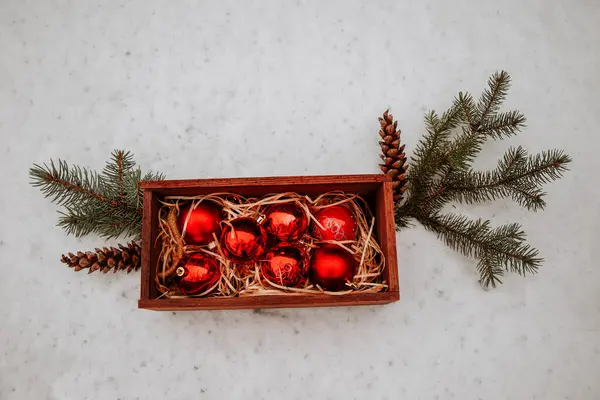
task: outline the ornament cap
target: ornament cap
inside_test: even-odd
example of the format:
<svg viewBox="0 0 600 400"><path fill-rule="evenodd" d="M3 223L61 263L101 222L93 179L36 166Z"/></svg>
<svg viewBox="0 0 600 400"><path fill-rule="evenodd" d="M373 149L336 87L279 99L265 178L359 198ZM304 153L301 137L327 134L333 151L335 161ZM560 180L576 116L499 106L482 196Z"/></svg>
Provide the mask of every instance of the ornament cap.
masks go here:
<svg viewBox="0 0 600 400"><path fill-rule="evenodd" d="M178 267L176 270L176 272L177 276L181 277L185 275L185 268L183 267Z"/></svg>

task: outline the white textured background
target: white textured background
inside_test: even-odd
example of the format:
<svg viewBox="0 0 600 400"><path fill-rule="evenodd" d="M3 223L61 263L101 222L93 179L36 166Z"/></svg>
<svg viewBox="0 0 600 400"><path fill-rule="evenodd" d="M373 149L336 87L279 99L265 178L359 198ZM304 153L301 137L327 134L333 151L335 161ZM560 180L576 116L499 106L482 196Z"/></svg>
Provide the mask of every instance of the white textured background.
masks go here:
<svg viewBox="0 0 600 400"><path fill-rule="evenodd" d="M1 0L0 5L0 211L0 399L355 399L600 399L600 266L597 260L599 217L598 193L600 93L600 7L597 1L238 1L43 1ZM464 209L470 215L492 218L495 224L519 220L547 260L538 277L507 277L502 287L486 293L478 286L474 262L452 252L420 227L398 233L402 301L386 307L222 312L159 313L137 310L139 275L88 275L71 271L58 262L61 252L94 247L101 243L95 236L81 240L65 236L55 225L55 208L27 183L29 165L57 157L99 169L113 148L131 149L144 169L160 170L172 178L361 173L377 172L377 117L388 105L400 121L409 153L423 130L422 115L428 108L444 109L459 89L479 93L491 72L503 68L512 73L514 84L506 106L522 110L528 118L528 129L509 144L522 144L533 152L552 147L564 148L573 156L572 171L559 183L548 187L548 208L542 214L527 213L508 201ZM509 141L489 144L479 163L491 167Z"/></svg>

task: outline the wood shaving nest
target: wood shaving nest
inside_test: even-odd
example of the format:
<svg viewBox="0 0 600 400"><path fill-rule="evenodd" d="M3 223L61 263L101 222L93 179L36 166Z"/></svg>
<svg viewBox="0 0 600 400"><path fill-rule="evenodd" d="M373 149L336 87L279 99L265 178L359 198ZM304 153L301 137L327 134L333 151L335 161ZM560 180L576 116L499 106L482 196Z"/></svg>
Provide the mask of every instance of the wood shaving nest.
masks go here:
<svg viewBox="0 0 600 400"><path fill-rule="evenodd" d="M387 284L382 279L382 272L385 266L384 256L374 236L375 220L365 200L356 194L334 191L313 198L290 192L268 195L259 198L248 198L230 193L218 193L196 196L171 196L165 197L159 210L159 233L157 240L162 241L162 249L159 255L155 281L162 297L173 298L200 297L205 296L218 297L319 294L332 295L343 295L355 292L378 292L387 290ZM282 286L263 278L259 272L259 262L250 265L240 266L226 259L220 247L219 240L215 235L213 246L198 246L185 244L176 224L176 219L181 207L191 203L194 205L204 201L214 202L223 208L224 222L240 217L258 218L270 204L296 203L306 211L310 221L322 227L313 214L327 206L344 204L353 211L357 224L357 232L356 239L351 241L320 241L308 235L302 239L309 252L320 244L329 243L337 244L352 254L358 265L353 281L345 283L349 289L341 291L327 291L307 281L304 287L296 288ZM176 267L183 253L203 252L216 258L220 264L221 278L215 285L203 293L191 296L182 295L174 280Z"/></svg>

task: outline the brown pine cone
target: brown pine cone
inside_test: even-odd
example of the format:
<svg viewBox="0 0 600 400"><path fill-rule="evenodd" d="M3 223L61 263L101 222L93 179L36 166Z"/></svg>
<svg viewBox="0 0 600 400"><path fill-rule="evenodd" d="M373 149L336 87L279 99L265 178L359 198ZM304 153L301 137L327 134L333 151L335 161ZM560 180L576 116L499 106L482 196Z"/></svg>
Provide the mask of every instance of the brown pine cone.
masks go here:
<svg viewBox="0 0 600 400"><path fill-rule="evenodd" d="M69 253L68 256L62 255L61 261L76 271L79 271L87 268L89 273L99 271L106 273L112 270L116 272L120 270L124 270L129 273L134 270L137 271L141 265L141 249L139 245L133 241L125 246L119 244L118 247L103 248L103 249L96 248L94 252L85 252L78 251L77 254Z"/></svg>
<svg viewBox="0 0 600 400"><path fill-rule="evenodd" d="M383 162L380 166L382 172L392 177L393 183L394 203L398 203L403 199L403 194L406 189L407 176L406 171L408 167L406 164L406 157L404 151L405 145L400 146L400 137L401 131L397 129L397 121L393 121L393 117L387 109L383 114L383 117L378 117L381 127L379 134L382 139L379 143L382 149L382 155L380 156Z"/></svg>

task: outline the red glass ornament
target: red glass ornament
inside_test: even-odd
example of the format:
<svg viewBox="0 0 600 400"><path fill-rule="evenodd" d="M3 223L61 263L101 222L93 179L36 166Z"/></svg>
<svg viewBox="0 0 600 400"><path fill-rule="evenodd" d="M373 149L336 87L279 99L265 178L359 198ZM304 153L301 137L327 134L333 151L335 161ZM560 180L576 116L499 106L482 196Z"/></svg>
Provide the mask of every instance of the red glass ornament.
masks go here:
<svg viewBox="0 0 600 400"><path fill-rule="evenodd" d="M315 237L320 240L334 240L338 241L349 240L353 240L356 238L357 226L356 220L352 211L347 207L340 205L335 205L323 208L315 213L315 218L324 227L322 228L315 224L313 225L312 232Z"/></svg>
<svg viewBox="0 0 600 400"><path fill-rule="evenodd" d="M214 257L201 253L194 253L187 258L183 265L177 268L176 273L179 278L177 284L183 295L192 295L202 293L206 291L216 284L220 278L221 274L217 261Z"/></svg>
<svg viewBox="0 0 600 400"><path fill-rule="evenodd" d="M304 209L295 203L285 203L270 206L265 213L265 220L263 224L268 233L274 237L279 241L284 242L289 242L297 240L305 234L308 226L308 218Z"/></svg>
<svg viewBox="0 0 600 400"><path fill-rule="evenodd" d="M305 283L308 275L309 263L307 252L300 247L296 245L285 243L281 243L270 250L260 261L260 272L263 277L276 284L288 287L298 287Z"/></svg>
<svg viewBox="0 0 600 400"><path fill-rule="evenodd" d="M185 243L197 245L205 245L214 242L213 233L218 236L221 232L220 224L222 217L220 208L215 204L211 202L200 202L193 210L191 204L180 211L178 219L178 226L184 237Z"/></svg>
<svg viewBox="0 0 600 400"><path fill-rule="evenodd" d="M345 283L353 279L356 263L353 256L347 251L339 246L331 244L326 244L319 247L312 252L311 259L311 279L313 283L318 285L327 290L334 291L346 289Z"/></svg>
<svg viewBox="0 0 600 400"><path fill-rule="evenodd" d="M220 242L222 250L225 256L232 261L240 263L251 263L264 254L267 242L267 235L265 229L254 220L250 218L238 218L225 225L222 231Z"/></svg>

